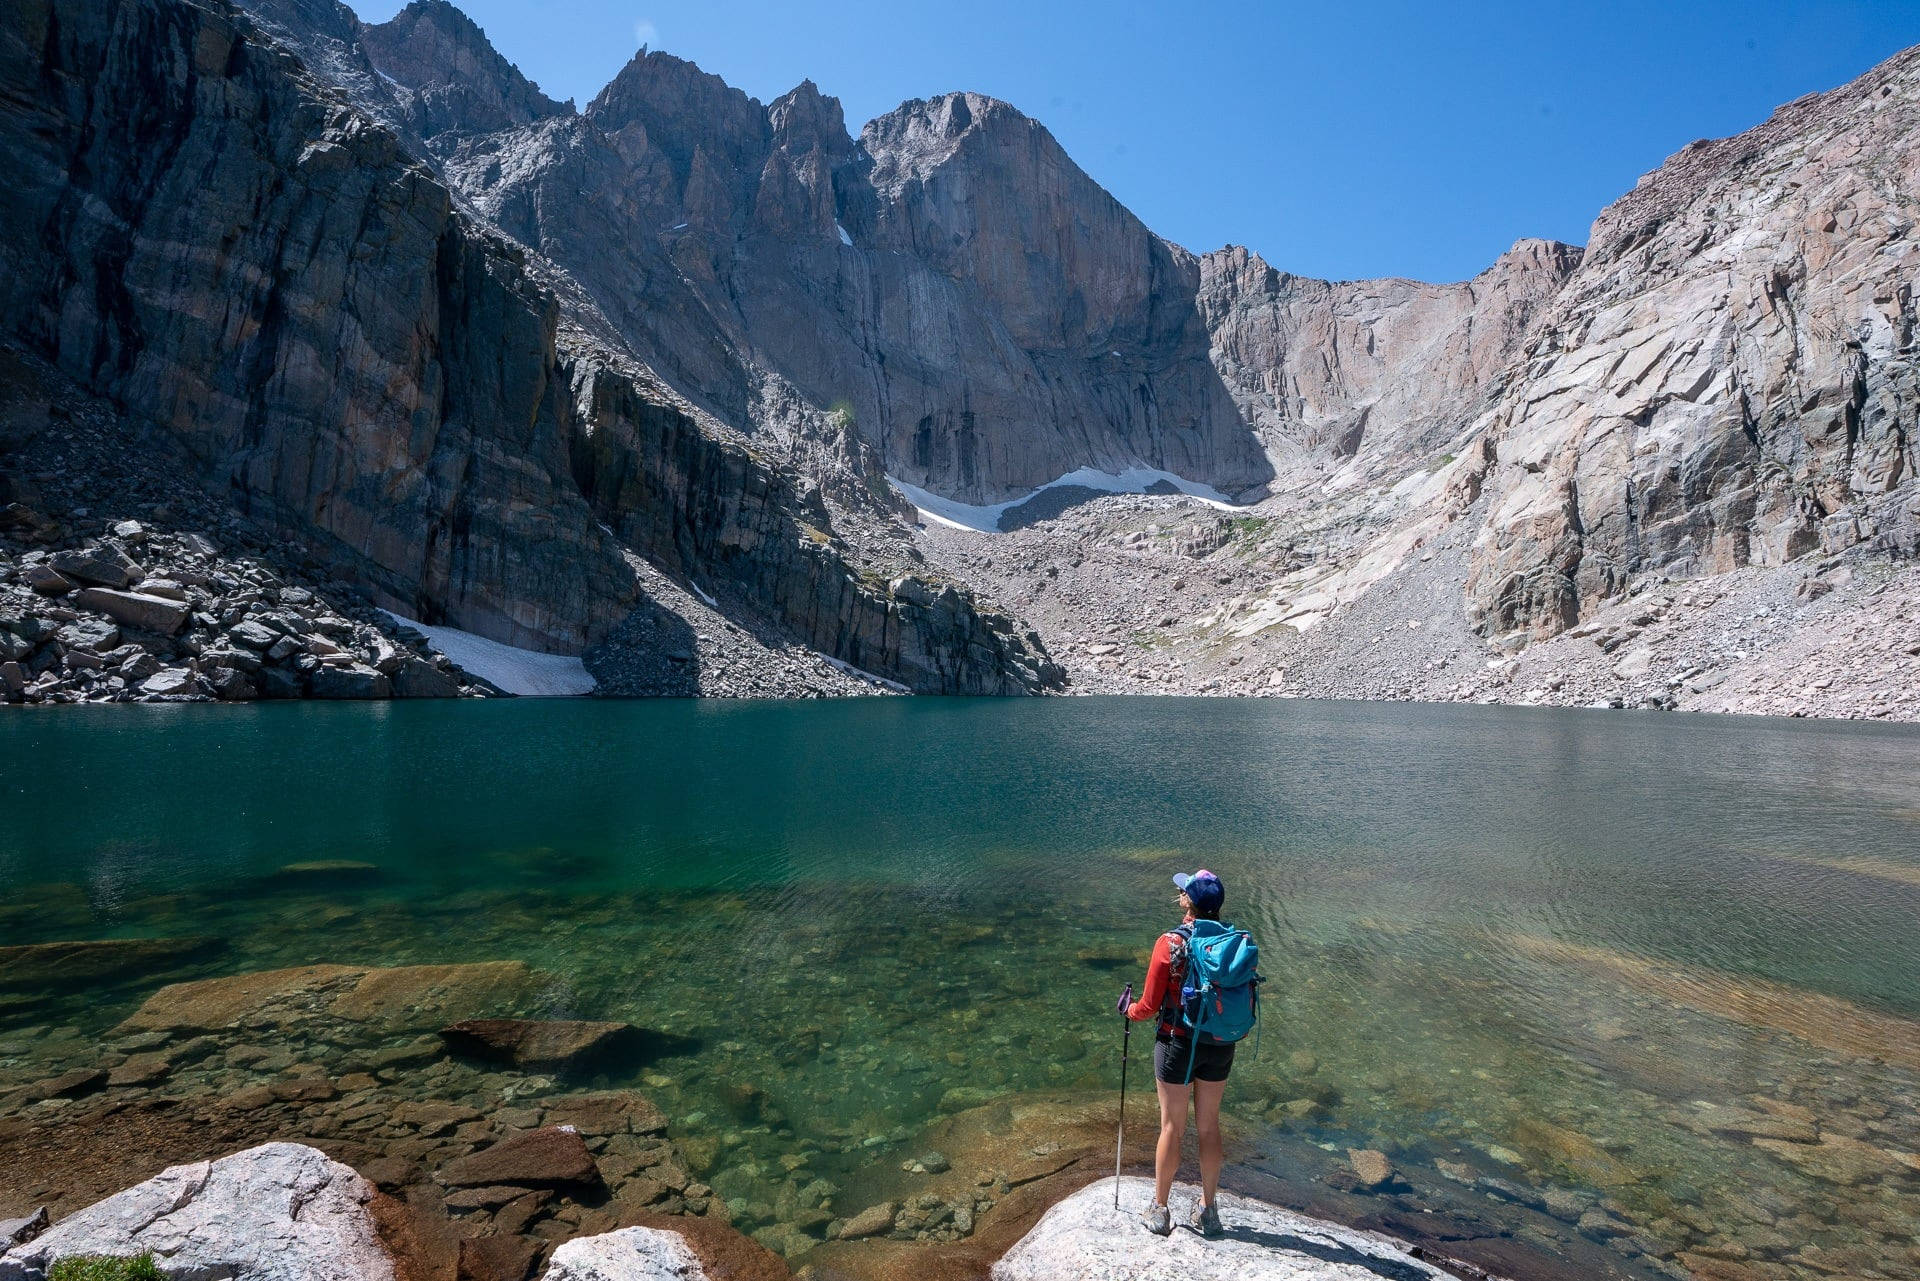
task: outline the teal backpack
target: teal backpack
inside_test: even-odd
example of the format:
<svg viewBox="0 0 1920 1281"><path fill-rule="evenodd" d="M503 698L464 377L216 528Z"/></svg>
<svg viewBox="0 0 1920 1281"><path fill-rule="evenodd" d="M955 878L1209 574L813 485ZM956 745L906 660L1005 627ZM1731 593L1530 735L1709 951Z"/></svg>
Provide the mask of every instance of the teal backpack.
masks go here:
<svg viewBox="0 0 1920 1281"><path fill-rule="evenodd" d="M1195 1057L1199 1043L1214 1045L1238 1043L1256 1028L1258 1020L1258 947L1248 932L1213 920L1199 919L1175 931L1187 940L1187 968L1181 992L1179 1026L1190 1033Z"/></svg>

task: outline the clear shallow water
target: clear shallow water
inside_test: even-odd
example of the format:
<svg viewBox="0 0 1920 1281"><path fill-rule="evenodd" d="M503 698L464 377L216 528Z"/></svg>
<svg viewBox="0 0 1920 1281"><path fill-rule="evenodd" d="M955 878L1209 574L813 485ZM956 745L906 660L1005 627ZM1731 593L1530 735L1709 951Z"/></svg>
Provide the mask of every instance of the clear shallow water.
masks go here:
<svg viewBox="0 0 1920 1281"><path fill-rule="evenodd" d="M881 700L822 704L556 703L73 709L0 718L0 946L87 937L218 935L228 949L187 977L322 961L380 964L519 958L558 978L544 1013L619 1018L692 1038L700 1048L652 1066L650 1086L748 1228L782 1220L780 1154L804 1144L843 1182L964 1104L1027 1090L1111 1091L1116 1079L1112 998L1171 914L1170 872L1205 863L1227 879L1230 917L1257 933L1268 979L1262 1049L1237 1068L1229 1104L1263 1169L1307 1179L1324 1148L1383 1147L1408 1174L1411 1203L1450 1213L1456 1196L1548 1254L1601 1246L1633 1276L1693 1266L1710 1250L1766 1275L1814 1276L1843 1249L1855 1275L1919 1275L1920 1173L1899 1160L1920 1147L1912 1109L1920 1046L1920 734L1897 727L1470 707L1151 699L1030 701ZM135 975L106 989L0 995L0 1028L106 1029L162 981ZM375 863L377 878L327 886L273 874L282 865L324 858ZM1758 1145L1749 1122L1771 1104L1812 1126L1789 1153ZM744 1127L727 1088L744 1080L763 1088L771 1121ZM15 1046L14 1071L34 1069L36 1037ZM1882 1154L1835 1165L1835 1142Z"/></svg>

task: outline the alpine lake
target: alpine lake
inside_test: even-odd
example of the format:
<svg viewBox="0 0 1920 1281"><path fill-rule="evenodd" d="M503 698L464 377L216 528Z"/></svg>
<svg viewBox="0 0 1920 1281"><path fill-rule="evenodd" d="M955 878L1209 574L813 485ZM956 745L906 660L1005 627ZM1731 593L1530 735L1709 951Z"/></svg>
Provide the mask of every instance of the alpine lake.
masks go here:
<svg viewBox="0 0 1920 1281"><path fill-rule="evenodd" d="M574 1123L596 1153L604 1185L543 1198L512 1226L550 1239L657 1212L720 1218L817 1275L918 1275L904 1259L963 1258L969 1242L1021 1231L1043 1200L1111 1169L1122 1034L1114 1000L1176 917L1171 873L1206 865L1228 884L1227 916L1261 944L1261 1030L1241 1047L1226 1098L1230 1186L1399 1237L1512 1278L1914 1278L1920 1264L1920 727L1638 713L1293 701L1086 698L1025 701L898 699L787 703L565 701L77 708L0 715L0 1218L49 1202L62 1214L172 1163L277 1138L315 1143L404 1197L486 1216L433 1179L449 1162L539 1124ZM450 1053L439 1028L471 1016L624 1021L641 1033L586 1071L537 1070ZM1127 1165L1150 1169L1152 1025L1136 1025L1130 1066Z"/></svg>

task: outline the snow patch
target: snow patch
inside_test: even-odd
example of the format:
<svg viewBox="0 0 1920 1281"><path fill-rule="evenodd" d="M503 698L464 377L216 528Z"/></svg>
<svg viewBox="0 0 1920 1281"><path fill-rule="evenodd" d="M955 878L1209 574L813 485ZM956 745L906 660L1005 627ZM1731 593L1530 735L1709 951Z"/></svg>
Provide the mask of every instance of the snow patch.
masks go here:
<svg viewBox="0 0 1920 1281"><path fill-rule="evenodd" d="M1182 493L1223 511L1245 510L1214 488L1159 469L1136 467L1112 474L1086 466L1060 477L1017 498L990 505L968 504L949 499L889 476L887 480L926 516L941 524L977 532L999 532L1002 515L1046 490L1064 486L1075 486L1112 494L1143 494L1155 484L1169 484Z"/></svg>
<svg viewBox="0 0 1920 1281"><path fill-rule="evenodd" d="M710 608L718 609L717 600L700 588L698 584L689 579L688 586L696 596Z"/></svg>
<svg viewBox="0 0 1920 1281"><path fill-rule="evenodd" d="M904 684L873 674L832 656L821 653L817 655L834 668L851 677L902 694L907 694L911 691Z"/></svg>
<svg viewBox="0 0 1920 1281"><path fill-rule="evenodd" d="M854 243L850 235L843 225L836 221L835 224L835 229L842 244L848 247L853 247Z"/></svg>
<svg viewBox="0 0 1920 1281"><path fill-rule="evenodd" d="M431 643L461 667L511 694L536 697L576 696L591 693L596 683L579 658L528 650L500 643L459 629L437 625L429 625L383 610L396 622L426 635Z"/></svg>

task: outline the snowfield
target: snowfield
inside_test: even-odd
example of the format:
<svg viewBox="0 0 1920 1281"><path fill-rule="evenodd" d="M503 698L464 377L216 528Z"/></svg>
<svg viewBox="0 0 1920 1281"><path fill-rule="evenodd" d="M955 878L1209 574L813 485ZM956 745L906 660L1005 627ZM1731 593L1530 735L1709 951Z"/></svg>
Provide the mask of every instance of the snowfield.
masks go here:
<svg viewBox="0 0 1920 1281"><path fill-rule="evenodd" d="M517 648L451 627L426 624L383 610L397 622L420 631L456 664L511 694L534 697L561 697L591 694L597 684L579 658Z"/></svg>

